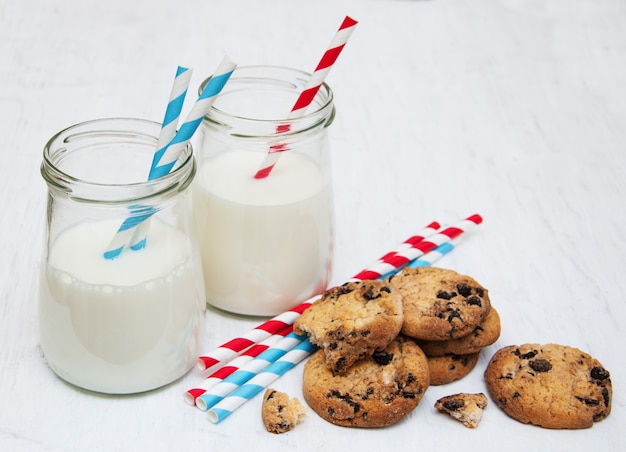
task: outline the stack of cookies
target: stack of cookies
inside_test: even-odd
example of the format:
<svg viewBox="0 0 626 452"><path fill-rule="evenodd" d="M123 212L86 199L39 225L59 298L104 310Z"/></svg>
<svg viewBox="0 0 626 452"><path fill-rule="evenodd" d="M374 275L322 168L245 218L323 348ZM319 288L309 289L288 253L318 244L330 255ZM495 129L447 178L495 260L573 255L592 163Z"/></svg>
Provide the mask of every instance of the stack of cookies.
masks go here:
<svg viewBox="0 0 626 452"><path fill-rule="evenodd" d="M296 320L293 330L298 334L308 334L310 341L321 348L305 364L303 379L303 395L310 407L324 419L337 425L359 427L381 427L395 423L417 407L429 385L445 384L467 375L476 364L480 350L496 340L500 332L500 323L497 313L492 309L487 290L471 278L446 269L427 267L418 269L408 268L386 280L351 282L329 290Z"/></svg>
<svg viewBox="0 0 626 452"><path fill-rule="evenodd" d="M477 364L480 351L485 347L494 343L500 335L500 319L489 298L488 291L471 277L459 274L453 270L431 267L408 268L388 279L401 293L403 301L404 320L401 333L415 339L427 356L430 369L430 385L443 385L462 378L472 371Z"/></svg>

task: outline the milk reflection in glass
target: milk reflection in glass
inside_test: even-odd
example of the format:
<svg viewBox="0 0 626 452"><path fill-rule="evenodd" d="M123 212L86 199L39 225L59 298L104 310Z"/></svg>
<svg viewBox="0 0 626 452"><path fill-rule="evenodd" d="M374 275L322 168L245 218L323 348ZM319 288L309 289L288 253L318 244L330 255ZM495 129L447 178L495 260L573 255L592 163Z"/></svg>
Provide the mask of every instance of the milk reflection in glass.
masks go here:
<svg viewBox="0 0 626 452"><path fill-rule="evenodd" d="M103 222L83 222L62 232L52 245L47 262L43 269L40 300L42 346L53 369L62 377L79 386L102 392L125 393L158 387L177 378L188 369L195 358L200 312L198 296L204 292L199 290L186 235L158 220L151 222L147 240L150 245L141 250L126 252L113 260L103 259L102 254L119 225L119 221L110 220Z"/></svg>
<svg viewBox="0 0 626 452"><path fill-rule="evenodd" d="M281 68L239 68L233 75L212 111L204 121L202 140L199 146L199 170L193 185L193 203L208 303L223 310L248 315L276 315L324 290L328 284L332 267L333 210L326 128L334 111L331 102L323 97L321 101L324 107L312 106L314 114L301 123L297 121L290 123L291 134L285 135L286 148L268 177L258 179L254 177L272 143L280 142L274 134L281 121L251 119L265 114L270 118L282 118L297 95L299 87L293 86L285 93L281 85L257 86L267 83L267 78L293 77L294 71ZM321 94L332 99L328 89ZM296 71L296 76L307 79Z"/></svg>

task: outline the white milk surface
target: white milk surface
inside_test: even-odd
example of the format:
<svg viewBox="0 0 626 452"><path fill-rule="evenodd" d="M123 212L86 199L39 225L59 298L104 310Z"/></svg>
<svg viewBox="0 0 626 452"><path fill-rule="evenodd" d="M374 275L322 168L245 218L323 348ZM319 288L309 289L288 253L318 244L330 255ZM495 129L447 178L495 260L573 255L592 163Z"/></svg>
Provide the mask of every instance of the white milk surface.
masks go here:
<svg viewBox="0 0 626 452"><path fill-rule="evenodd" d="M40 302L41 346L52 369L64 379L80 387L104 393L131 393L153 389L175 380L192 367L196 357L204 303L204 289L198 285L198 265L193 265L187 237L179 230L152 217L145 248L137 251L127 249L116 259L108 260L101 256L119 225L119 220L100 222L83 222L61 232L51 247L48 261L42 267Z"/></svg>
<svg viewBox="0 0 626 452"><path fill-rule="evenodd" d="M222 154L201 164L194 186L194 209L208 303L220 309L247 315L276 315L311 297L325 288L330 277L332 261L332 232L333 224L332 191L316 163L308 157L296 153L284 152L269 177L254 180L254 175L260 166L264 155L241 150Z"/></svg>

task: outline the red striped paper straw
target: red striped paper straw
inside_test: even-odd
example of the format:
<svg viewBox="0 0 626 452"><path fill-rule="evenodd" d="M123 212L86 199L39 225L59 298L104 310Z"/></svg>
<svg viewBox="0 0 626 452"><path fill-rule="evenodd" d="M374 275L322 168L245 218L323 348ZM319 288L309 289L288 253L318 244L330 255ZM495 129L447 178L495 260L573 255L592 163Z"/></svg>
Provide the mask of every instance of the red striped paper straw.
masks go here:
<svg viewBox="0 0 626 452"><path fill-rule="evenodd" d="M318 295L271 319L256 327L241 337L235 338L223 344L205 355L198 357L197 362L197 367L201 370L206 370L222 362L227 362L236 357L240 352L271 335L275 334L287 326L293 324L296 318L315 301L320 297ZM367 274L368 279L377 279L385 273L380 271L379 261L375 262L357 275ZM421 234L428 234L433 226L439 224L433 221L419 234L408 239L401 244L398 249L404 250L405 245L408 241L415 242ZM393 251L385 255L387 256L393 254Z"/></svg>
<svg viewBox="0 0 626 452"><path fill-rule="evenodd" d="M293 325L289 325L276 334L274 334L249 348L229 362L225 366L221 367L207 377L196 387L189 390L184 393L184 399L187 404L194 406L198 397L199 397L212 387L245 365L278 342L293 330Z"/></svg>
<svg viewBox="0 0 626 452"><path fill-rule="evenodd" d="M304 89L299 96L287 118L294 119L303 115L312 102L324 81L355 28L358 22L346 15L337 32L307 83ZM270 173L278 160L280 152L285 151L287 148L281 145L270 148L261 167L257 172L254 177L260 179L267 177ZM277 126L277 133L283 133L289 131L289 126Z"/></svg>

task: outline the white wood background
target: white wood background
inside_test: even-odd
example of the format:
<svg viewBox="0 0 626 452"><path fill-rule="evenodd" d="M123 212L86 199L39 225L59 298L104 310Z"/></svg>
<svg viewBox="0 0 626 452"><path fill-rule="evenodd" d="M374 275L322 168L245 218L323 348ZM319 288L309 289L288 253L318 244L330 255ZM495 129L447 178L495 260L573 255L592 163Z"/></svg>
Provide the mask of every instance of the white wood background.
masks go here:
<svg viewBox="0 0 626 452"><path fill-rule="evenodd" d="M382 0L250 1L180 0L173 2L110 0L0 0L0 389L0 451L251 450L481 450L496 443L501 450L624 450L626 355L623 350L626 312L626 209L626 0ZM108 397L83 392L61 382L47 367L38 344L37 280L44 221L46 188L38 172L43 145L52 134L76 122L100 117L127 116L161 120L176 64L194 67L192 86L197 87L227 53L241 65L275 63L311 71L346 13L361 21L328 79L336 94L337 118L331 130L337 213L335 283L340 283L432 220L451 223L477 211L486 221L438 264L470 274L490 289L492 301L502 317L502 334L497 343L483 351L477 367L467 378L450 385L430 388L419 407L403 422L382 430L353 430L332 426L310 412L305 422L289 434L274 436L262 429L258 397L217 426L210 423L205 414L184 404L181 394L201 379L196 370L164 389L138 396ZM551 431L517 423L490 403L478 429L470 430L433 409L435 399L457 391L485 391L482 372L497 347L528 342L555 342L578 347L598 358L612 374L615 389L612 414L588 431ZM247 330L259 322L210 312L204 342L207 350ZM301 365L274 384L278 388L300 396Z"/></svg>

